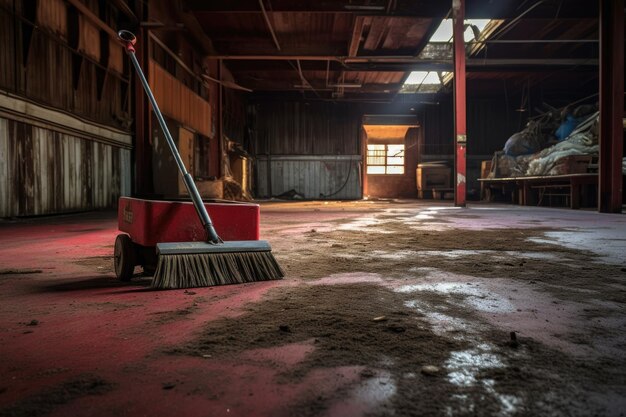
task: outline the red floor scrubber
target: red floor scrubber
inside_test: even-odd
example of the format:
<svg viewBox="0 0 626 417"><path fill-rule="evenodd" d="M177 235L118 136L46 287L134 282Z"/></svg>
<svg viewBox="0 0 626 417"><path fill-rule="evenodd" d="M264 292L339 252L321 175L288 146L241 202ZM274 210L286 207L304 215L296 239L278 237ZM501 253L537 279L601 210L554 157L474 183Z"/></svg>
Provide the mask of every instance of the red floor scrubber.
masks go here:
<svg viewBox="0 0 626 417"><path fill-rule="evenodd" d="M136 266L141 266L145 275L152 275L157 265L157 242L182 242L205 241L205 230L199 219L191 202L175 201L162 201L125 197L120 197L118 204L118 229L124 233L117 236L114 249L114 265L117 278L123 281L130 281ZM205 206L213 221L216 230L224 240L253 241L259 240L260 209L258 204L229 202L205 202Z"/></svg>
<svg viewBox="0 0 626 417"><path fill-rule="evenodd" d="M131 280L136 264L142 265L145 273L153 274L152 288L170 289L242 283L278 279L285 275L271 252L271 247L268 241L259 240L259 206L250 204L208 204L203 201L191 175L184 164L154 96L135 55L136 36L127 30L120 30L118 34L148 98L189 195L191 202L156 201L126 198L121 198L118 207L118 228L128 233L117 236L114 252L114 263L116 275L122 280Z"/></svg>

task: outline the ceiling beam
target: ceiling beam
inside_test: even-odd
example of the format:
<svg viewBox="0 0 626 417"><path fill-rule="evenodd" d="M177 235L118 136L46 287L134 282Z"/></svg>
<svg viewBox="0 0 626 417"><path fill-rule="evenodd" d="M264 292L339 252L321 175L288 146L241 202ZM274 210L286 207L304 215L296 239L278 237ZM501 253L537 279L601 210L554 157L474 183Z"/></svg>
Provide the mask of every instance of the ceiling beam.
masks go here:
<svg viewBox="0 0 626 417"><path fill-rule="evenodd" d="M132 23L136 23L135 24L139 22L139 20L132 10L124 0L112 0L112 2L117 8L119 10L130 19Z"/></svg>
<svg viewBox="0 0 626 417"><path fill-rule="evenodd" d="M348 56L355 57L358 53L359 46L360 46L363 29L364 23L364 17L356 16L354 20L352 35L350 41L348 48Z"/></svg>
<svg viewBox="0 0 626 417"><path fill-rule="evenodd" d="M430 18L443 18L450 8L450 1L438 1L408 0L397 2L390 7L390 0L374 2L368 6L356 6L345 1L314 1L272 0L272 13L293 13L304 12L308 13L357 14L363 14L383 16L406 16ZM571 18L598 17L598 10L583 1L573 2L566 2L548 1L539 5L529 12L526 16L536 18ZM466 18L479 18L512 19L520 15L519 0L474 0L468 7ZM194 12L209 14L231 14L244 13L251 14L260 13L254 0L231 0L227 2L200 0L184 0L186 6Z"/></svg>
<svg viewBox="0 0 626 417"><path fill-rule="evenodd" d="M401 63L434 65L451 65L453 60L444 60L424 59L412 56L367 56L351 57L332 55L321 55L317 56L311 55L214 55L207 57L213 59L230 60L234 61L239 60L274 61L296 60L307 61L334 61L342 63L345 65L364 63ZM477 66L513 66L517 65L524 66L598 66L598 59L518 59L512 58L510 59L468 59L468 65Z"/></svg>
<svg viewBox="0 0 626 417"><path fill-rule="evenodd" d="M86 6L79 0L69 0L67 1L85 16L85 17L93 23L99 28L107 33L111 38L116 39L118 38L117 34L109 25L104 22L97 16Z"/></svg>
<svg viewBox="0 0 626 417"><path fill-rule="evenodd" d="M276 47L280 52L281 48L276 35L274 29L270 20L267 12L263 3L263 0L259 0L259 2L260 8L267 26Z"/></svg>
<svg viewBox="0 0 626 417"><path fill-rule="evenodd" d="M300 12L312 13L373 14L382 16L389 15L420 16L429 17L443 15L449 6L442 4L447 2L430 2L417 1L421 4L407 4L399 9L393 0L378 1L377 4L361 5L352 4L347 1L340 2L335 0L325 1L321 0L313 1L280 1L272 0L272 10L267 13L296 13ZM260 13L257 7L256 1L250 0L242 1L232 0L225 2L198 0L184 0L186 7L196 13L215 14L227 13L231 14L242 13L251 14Z"/></svg>

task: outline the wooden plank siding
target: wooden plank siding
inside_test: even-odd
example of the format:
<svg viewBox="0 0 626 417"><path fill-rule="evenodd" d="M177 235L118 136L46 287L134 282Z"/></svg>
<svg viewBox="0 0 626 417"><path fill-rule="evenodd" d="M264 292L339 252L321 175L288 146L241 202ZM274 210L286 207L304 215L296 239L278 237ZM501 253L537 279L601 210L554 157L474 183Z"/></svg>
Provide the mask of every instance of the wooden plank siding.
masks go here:
<svg viewBox="0 0 626 417"><path fill-rule="evenodd" d="M125 56L120 45L113 39L108 39L108 57L101 57L100 31L88 20L79 15L79 35L77 48L73 49L67 35L67 4L62 1L38 1L36 13L36 23L14 16L9 8L0 6L0 90L9 91L42 104L70 112L88 120L129 131L131 121L128 96L129 87L129 68L124 63ZM32 29L31 36L23 35Z"/></svg>
<svg viewBox="0 0 626 417"><path fill-rule="evenodd" d="M100 31L98 27L83 15L79 15L79 37L78 50L93 58L97 61L100 60Z"/></svg>
<svg viewBox="0 0 626 417"><path fill-rule="evenodd" d="M254 136L254 150L257 155L267 154L276 155L354 155L360 153L360 110L348 104L310 102L271 102L255 104L252 110L255 114Z"/></svg>
<svg viewBox="0 0 626 417"><path fill-rule="evenodd" d="M54 107L64 109L73 109L75 99L81 100L83 94L74 96L72 84L72 67L71 52L59 43L52 42L43 34L35 32L31 41L26 67L24 84L17 86L17 92L22 93L27 97Z"/></svg>
<svg viewBox="0 0 626 417"><path fill-rule="evenodd" d="M211 136L211 107L209 103L190 89L159 65L155 61L151 59L149 65L149 82L162 113L205 136Z"/></svg>
<svg viewBox="0 0 626 417"><path fill-rule="evenodd" d="M60 0L39 0L34 10L23 9L24 2L0 2L0 217L41 215L107 208L115 208L119 195L130 195L131 153L129 99L129 73L121 47L115 40L104 38L100 29L82 15L71 14L67 2ZM98 7L98 2L90 1L90 7Z"/></svg>
<svg viewBox="0 0 626 417"><path fill-rule="evenodd" d="M67 39L67 11L65 3L63 0L46 0L37 2L37 11L36 20L38 24L42 29L46 29L63 39Z"/></svg>
<svg viewBox="0 0 626 417"><path fill-rule="evenodd" d="M15 20L10 14L0 9L0 86L13 90L15 88L16 80L16 63L18 58L15 47Z"/></svg>
<svg viewBox="0 0 626 417"><path fill-rule="evenodd" d="M253 127L252 149L257 158L255 166L256 197L273 197L293 189L308 199L361 199L361 182L359 165L362 158L360 154L360 123L361 110L350 104L288 101L282 102L276 101L252 104L248 111L254 116Z"/></svg>
<svg viewBox="0 0 626 417"><path fill-rule="evenodd" d="M5 118L0 118L0 160L8 162L0 164L0 217L25 216L108 208L115 208L120 195L128 195L130 190L130 150L85 139Z"/></svg>
<svg viewBox="0 0 626 417"><path fill-rule="evenodd" d="M513 107L508 108L502 100L469 98L467 105L467 127L468 145L467 149L468 155L491 155L494 151L502 149L507 139L514 133L522 128L519 117L511 116L516 114ZM443 99L439 105L428 105L421 110L419 116L425 130L424 135L424 146L423 153L440 155L453 154L453 113L452 102Z"/></svg>

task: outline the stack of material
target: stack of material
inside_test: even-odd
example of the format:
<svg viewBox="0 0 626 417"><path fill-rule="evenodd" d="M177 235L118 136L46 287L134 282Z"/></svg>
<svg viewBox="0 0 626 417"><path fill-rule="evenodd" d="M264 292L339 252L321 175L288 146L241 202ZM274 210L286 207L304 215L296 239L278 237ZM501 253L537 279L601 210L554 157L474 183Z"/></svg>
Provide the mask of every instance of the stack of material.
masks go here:
<svg viewBox="0 0 626 417"><path fill-rule="evenodd" d="M566 174L570 172L564 172L564 166L558 162L569 156L576 155L597 155L599 151L598 140L598 113L596 112L581 124L564 140L551 147L547 148L536 154L533 157L529 162L525 175L537 176Z"/></svg>
<svg viewBox="0 0 626 417"><path fill-rule="evenodd" d="M252 196L249 187L251 182L250 177L251 172L248 163L252 158L239 144L224 137L225 146L224 147L222 157L224 173L222 179L224 186L224 198L228 200L241 201L252 201Z"/></svg>
<svg viewBox="0 0 626 417"><path fill-rule="evenodd" d="M599 113L594 106L580 106L572 112L564 110L561 115L563 121L560 125L555 122L556 118L553 113L547 113L539 119L529 122L524 130L513 135L506 143L503 151L495 153L489 178L502 177L543 176L567 174L571 173L568 158L584 155L593 156L598 154L598 121ZM577 116L574 128L572 113Z"/></svg>

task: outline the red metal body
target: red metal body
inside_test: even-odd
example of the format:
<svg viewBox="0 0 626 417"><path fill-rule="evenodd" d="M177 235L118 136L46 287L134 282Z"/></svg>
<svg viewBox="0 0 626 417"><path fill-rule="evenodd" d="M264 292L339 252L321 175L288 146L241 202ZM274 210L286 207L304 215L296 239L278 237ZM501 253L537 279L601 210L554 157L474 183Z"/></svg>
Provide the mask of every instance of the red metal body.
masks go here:
<svg viewBox="0 0 626 417"><path fill-rule="evenodd" d="M133 242L144 246L154 247L158 243L169 242L202 241L205 237L205 232L191 202L160 201L121 197L118 203L118 229L130 235ZM205 203L206 208L214 224L216 231L224 241L243 240L259 240L260 209L258 204L242 203Z"/></svg>
<svg viewBox="0 0 626 417"><path fill-rule="evenodd" d="M464 26L464 0L453 0L453 32L454 54L454 84L455 128L455 166L454 185L455 191L454 195L455 205L463 207L466 205L466 142L467 138L466 131L466 70L465 66L466 56L465 57Z"/></svg>

